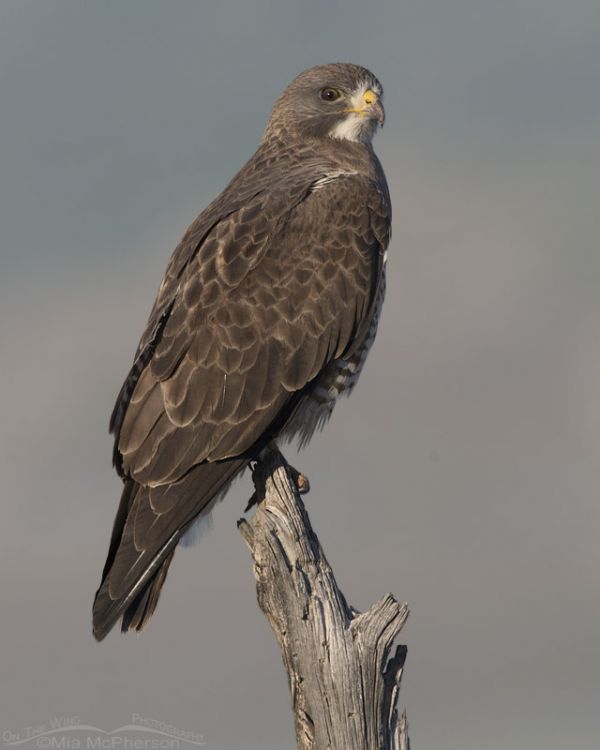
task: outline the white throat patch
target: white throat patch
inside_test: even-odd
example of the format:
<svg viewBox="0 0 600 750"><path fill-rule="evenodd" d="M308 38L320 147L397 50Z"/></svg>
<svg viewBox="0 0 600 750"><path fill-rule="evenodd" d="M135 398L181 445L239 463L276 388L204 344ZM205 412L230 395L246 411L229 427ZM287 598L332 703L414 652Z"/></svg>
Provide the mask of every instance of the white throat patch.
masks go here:
<svg viewBox="0 0 600 750"><path fill-rule="evenodd" d="M363 116L357 113L348 113L345 119L336 125L329 134L332 138L357 142L366 140L370 140L370 137L364 138L365 131L371 131L371 129Z"/></svg>

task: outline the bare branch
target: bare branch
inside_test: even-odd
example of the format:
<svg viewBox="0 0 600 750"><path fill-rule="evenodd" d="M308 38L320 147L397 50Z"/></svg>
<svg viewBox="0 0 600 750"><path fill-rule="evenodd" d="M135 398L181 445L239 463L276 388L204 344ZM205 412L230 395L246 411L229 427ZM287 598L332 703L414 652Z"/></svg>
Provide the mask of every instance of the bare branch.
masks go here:
<svg viewBox="0 0 600 750"><path fill-rule="evenodd" d="M409 750L406 715L398 715L397 702L407 647L399 645L390 659L392 645L408 616L408 605L399 603L389 593L362 614L350 607L342 594L312 526L298 490L309 485L285 460L278 451L269 450L254 470L256 513L250 521L240 520L238 527L252 554L259 606L269 621L281 648L290 686L298 746L302 750Z"/></svg>

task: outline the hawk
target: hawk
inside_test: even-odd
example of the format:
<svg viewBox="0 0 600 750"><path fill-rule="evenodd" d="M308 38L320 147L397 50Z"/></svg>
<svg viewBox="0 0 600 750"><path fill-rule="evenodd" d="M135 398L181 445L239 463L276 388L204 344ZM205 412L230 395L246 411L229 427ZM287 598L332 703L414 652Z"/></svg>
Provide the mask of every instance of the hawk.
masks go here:
<svg viewBox="0 0 600 750"><path fill-rule="evenodd" d="M370 71L354 64L338 63L316 66L298 75L276 101L259 148L218 197L191 224L170 259L131 368L120 391L109 425L114 438L114 464L124 483L100 585L93 606L93 633L101 641L121 616L123 630L141 630L152 616L178 542L224 494L234 478L274 439L296 437L303 446L329 418L338 397L353 390L375 336L384 295L386 250L390 236L391 206L385 175L370 143L377 127L383 125L382 85Z"/></svg>

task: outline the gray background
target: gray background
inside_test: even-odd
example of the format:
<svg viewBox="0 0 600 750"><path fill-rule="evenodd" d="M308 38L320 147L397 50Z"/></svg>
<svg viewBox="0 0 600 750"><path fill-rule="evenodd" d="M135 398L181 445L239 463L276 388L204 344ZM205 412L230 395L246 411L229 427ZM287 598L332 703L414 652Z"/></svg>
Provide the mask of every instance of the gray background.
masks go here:
<svg viewBox="0 0 600 750"><path fill-rule="evenodd" d="M597 0L407 0L401 2L83 2L3 0L0 4L0 166L2 475L0 729L17 730L65 714L108 730L129 722L134 711L204 735L209 749L290 748L294 745L285 678L275 641L257 608L249 558L234 525L251 490L247 477L217 510L213 532L197 548L178 552L157 615L142 637L113 634L100 646L91 639L90 606L104 559L120 484L110 467L109 411L128 366L169 254L187 225L254 151L274 98L297 72L320 61L350 60L370 67L385 84L388 124L375 143L389 178L395 210L387 302L377 342L354 398L340 405L330 427L295 462L313 481L308 508L341 584L354 606L365 608L388 589L409 602L412 613L401 639L410 647L403 689L415 749L594 749L600 745L599 469L600 161L600 7Z"/></svg>

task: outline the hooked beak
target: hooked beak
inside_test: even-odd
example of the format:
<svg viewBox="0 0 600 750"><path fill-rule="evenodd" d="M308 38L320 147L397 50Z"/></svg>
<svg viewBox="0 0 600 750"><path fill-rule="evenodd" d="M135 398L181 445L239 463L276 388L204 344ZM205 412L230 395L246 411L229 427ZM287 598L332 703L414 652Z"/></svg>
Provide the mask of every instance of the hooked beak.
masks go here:
<svg viewBox="0 0 600 750"><path fill-rule="evenodd" d="M364 106L358 111L365 116L377 121L381 128L383 127L385 119L385 111L382 103L378 95L370 89L363 94L363 98Z"/></svg>

